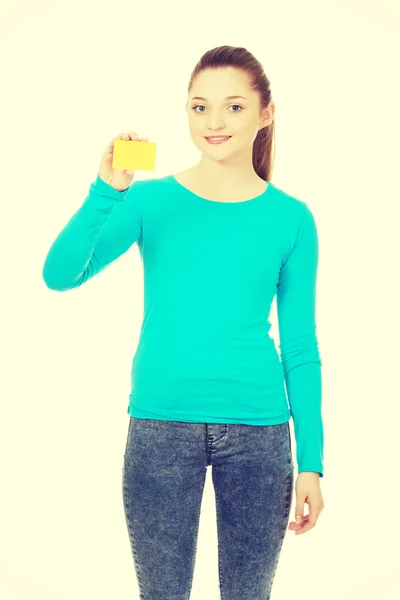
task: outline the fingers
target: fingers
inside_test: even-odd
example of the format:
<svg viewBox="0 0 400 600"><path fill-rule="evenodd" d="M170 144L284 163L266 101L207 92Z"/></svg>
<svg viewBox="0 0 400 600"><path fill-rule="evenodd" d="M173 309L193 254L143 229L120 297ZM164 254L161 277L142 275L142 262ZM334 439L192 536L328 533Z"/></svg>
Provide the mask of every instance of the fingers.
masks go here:
<svg viewBox="0 0 400 600"><path fill-rule="evenodd" d="M308 531L313 528L316 524L316 522L309 520L302 524L300 529L295 532L295 535L298 535L306 533Z"/></svg>
<svg viewBox="0 0 400 600"><path fill-rule="evenodd" d="M299 522L291 521L289 524L288 529L295 531L301 531L303 530L305 525L308 524L309 520L309 515L305 515L307 516L301 518L303 519Z"/></svg>
<svg viewBox="0 0 400 600"><path fill-rule="evenodd" d="M319 516L322 509L314 508L310 503L310 510L309 514L302 518L301 522L296 524L300 526L299 528L295 533L295 535L299 535L305 533L314 528L317 522Z"/></svg>
<svg viewBox="0 0 400 600"><path fill-rule="evenodd" d="M127 135L131 138L129 139L140 141L148 141L148 138L146 137L138 136L140 135L135 132L128 132Z"/></svg>
<svg viewBox="0 0 400 600"><path fill-rule="evenodd" d="M136 132L131 131L127 132L122 132L112 139L109 144L106 150L106 154L111 154L113 152L115 139L116 140L123 140L127 141L131 140L138 141L144 141L149 142L148 137L142 137Z"/></svg>
<svg viewBox="0 0 400 600"><path fill-rule="evenodd" d="M110 142L108 148L113 148L115 140L126 140L133 139L135 138L129 136L136 136L138 135L134 132L130 132L128 133L122 132L113 138Z"/></svg>

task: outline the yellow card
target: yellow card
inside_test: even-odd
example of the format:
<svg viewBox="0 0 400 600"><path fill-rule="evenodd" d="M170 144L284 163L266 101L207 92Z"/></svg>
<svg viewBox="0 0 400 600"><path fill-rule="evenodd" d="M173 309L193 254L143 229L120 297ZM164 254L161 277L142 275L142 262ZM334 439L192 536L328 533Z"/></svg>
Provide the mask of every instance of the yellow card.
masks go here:
<svg viewBox="0 0 400 600"><path fill-rule="evenodd" d="M156 143L143 141L131 140L114 140L114 147L112 167L114 169L139 170L155 170L156 160Z"/></svg>

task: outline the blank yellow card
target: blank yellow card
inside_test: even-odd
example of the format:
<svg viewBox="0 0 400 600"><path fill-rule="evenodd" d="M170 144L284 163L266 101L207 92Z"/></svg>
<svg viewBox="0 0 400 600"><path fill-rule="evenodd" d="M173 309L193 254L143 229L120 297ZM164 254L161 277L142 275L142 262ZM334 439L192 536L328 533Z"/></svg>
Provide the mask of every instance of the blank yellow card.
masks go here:
<svg viewBox="0 0 400 600"><path fill-rule="evenodd" d="M155 170L156 160L156 143L143 141L131 140L114 140L114 147L112 167L114 169L139 170Z"/></svg>

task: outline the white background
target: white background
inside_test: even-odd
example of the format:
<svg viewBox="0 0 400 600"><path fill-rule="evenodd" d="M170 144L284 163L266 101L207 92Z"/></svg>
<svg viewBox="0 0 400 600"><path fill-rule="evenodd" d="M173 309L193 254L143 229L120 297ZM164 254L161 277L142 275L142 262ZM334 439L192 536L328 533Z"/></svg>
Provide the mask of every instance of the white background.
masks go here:
<svg viewBox="0 0 400 600"><path fill-rule="evenodd" d="M323 368L323 409L325 433L325 476L321 481L325 507L315 528L300 537L287 531L272 591L272 599L320 600L399 599L399 435L399 219L399 59L400 5L396 0L376 2L351 1L165 2L152 3L24 0L1 6L1 32L1 249L0 597L6 600L132 600L139 597L123 510L121 474L129 419L127 412L132 357L137 345L143 309L143 273L137 244L105 271L80 288L62 294L49 290L42 279L42 267L51 243L86 198L106 145L119 132L133 130L157 143L157 171L136 173L138 179L175 173L199 162L200 156L189 135L185 105L190 74L203 52L220 45L244 46L260 60L271 83L276 110L276 154L272 183L308 204L317 222L320 246L317 311L317 328ZM202 507L196 563L191 600L218 600L218 556L214 492L209 469ZM277 339L276 314L272 314L272 335Z"/></svg>

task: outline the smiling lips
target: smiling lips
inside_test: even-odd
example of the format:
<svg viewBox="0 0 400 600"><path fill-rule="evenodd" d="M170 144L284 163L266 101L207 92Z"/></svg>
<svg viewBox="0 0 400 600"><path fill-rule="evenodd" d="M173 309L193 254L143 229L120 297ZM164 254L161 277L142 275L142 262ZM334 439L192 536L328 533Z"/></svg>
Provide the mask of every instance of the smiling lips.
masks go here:
<svg viewBox="0 0 400 600"><path fill-rule="evenodd" d="M205 136L205 138L209 143L213 144L217 144L222 143L230 139L233 136L215 136L209 137Z"/></svg>

